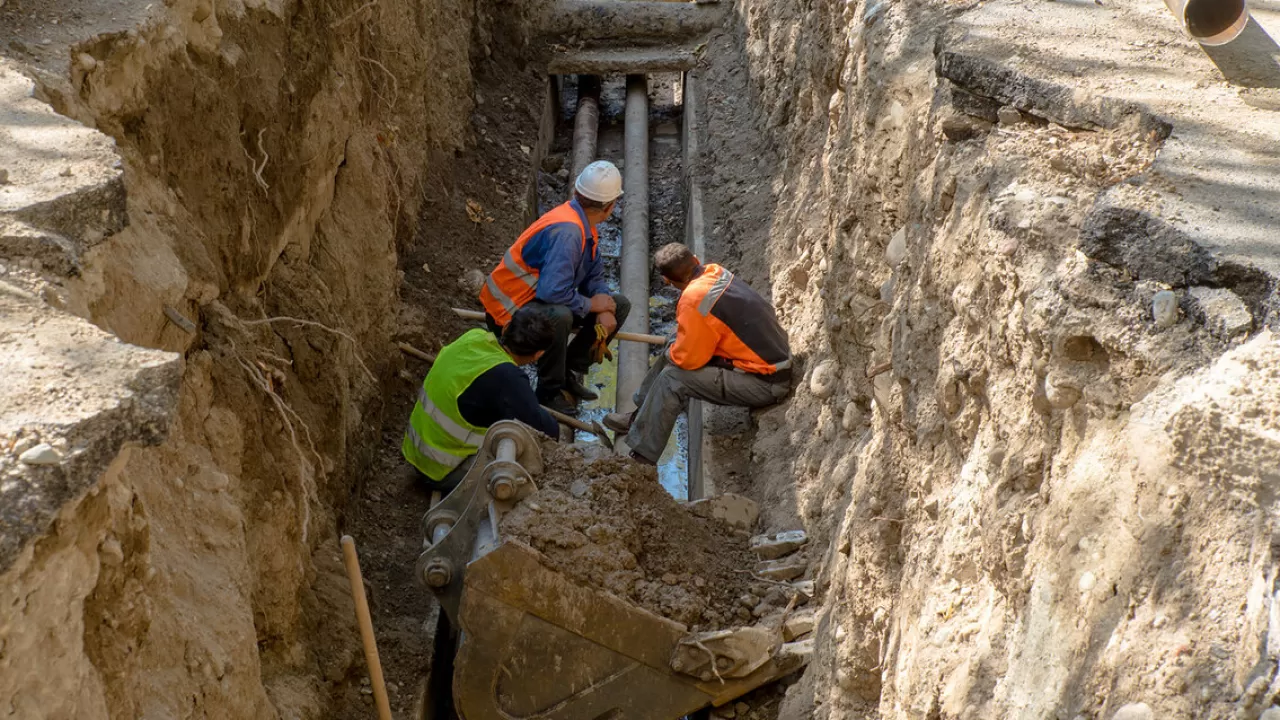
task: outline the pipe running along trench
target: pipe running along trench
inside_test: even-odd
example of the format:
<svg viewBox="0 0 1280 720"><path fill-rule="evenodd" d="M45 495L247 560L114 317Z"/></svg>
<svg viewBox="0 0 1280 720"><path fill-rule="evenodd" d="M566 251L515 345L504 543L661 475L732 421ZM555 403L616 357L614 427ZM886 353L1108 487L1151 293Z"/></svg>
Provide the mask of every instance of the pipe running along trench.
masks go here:
<svg viewBox="0 0 1280 720"><path fill-rule="evenodd" d="M628 75L626 81L624 155L622 242L620 262L620 292L631 300L635 309L626 320L624 331L640 334L649 334L649 203L648 198L649 124L648 83L645 75ZM636 407L632 397L639 388L649 365L649 350L647 346L629 343L619 346L616 403L616 412L629 412Z"/></svg>

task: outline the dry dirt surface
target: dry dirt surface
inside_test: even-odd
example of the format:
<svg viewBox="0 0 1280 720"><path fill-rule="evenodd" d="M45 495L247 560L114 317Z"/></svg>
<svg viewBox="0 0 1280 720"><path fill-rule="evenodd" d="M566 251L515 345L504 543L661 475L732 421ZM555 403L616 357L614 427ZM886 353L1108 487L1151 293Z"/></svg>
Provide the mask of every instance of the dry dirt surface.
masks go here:
<svg viewBox="0 0 1280 720"><path fill-rule="evenodd" d="M747 535L715 520L695 517L658 484L655 470L623 458L608 456L589 461L578 448L544 443L545 473L537 479L539 490L514 508L502 521L502 534L527 542L546 556L554 568L586 586L601 588L697 631L747 624L786 605L791 596L780 587L757 579L750 572L755 560L747 548Z"/></svg>

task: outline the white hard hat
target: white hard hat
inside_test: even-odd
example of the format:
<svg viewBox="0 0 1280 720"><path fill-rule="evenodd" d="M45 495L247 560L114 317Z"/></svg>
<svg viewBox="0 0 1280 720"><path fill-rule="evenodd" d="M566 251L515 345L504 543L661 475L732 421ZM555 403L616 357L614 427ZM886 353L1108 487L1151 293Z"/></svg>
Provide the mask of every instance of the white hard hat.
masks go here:
<svg viewBox="0 0 1280 720"><path fill-rule="evenodd" d="M586 166L576 180L574 189L581 195L589 199L607 203L615 200L623 194L621 174L615 165L607 161L600 160L593 162Z"/></svg>

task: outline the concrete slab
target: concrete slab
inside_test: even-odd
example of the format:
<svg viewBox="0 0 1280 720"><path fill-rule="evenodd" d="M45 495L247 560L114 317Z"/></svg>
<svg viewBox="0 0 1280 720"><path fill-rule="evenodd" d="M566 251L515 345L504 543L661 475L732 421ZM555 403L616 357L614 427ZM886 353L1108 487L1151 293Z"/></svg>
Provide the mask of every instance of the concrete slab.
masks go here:
<svg viewBox="0 0 1280 720"><path fill-rule="evenodd" d="M77 272L83 251L123 228L128 223L122 167L112 139L56 113L47 104L33 97L34 83L11 62L0 58L0 259L22 258L39 265L38 269L64 275Z"/></svg>
<svg viewBox="0 0 1280 720"><path fill-rule="evenodd" d="M682 72L695 67L698 57L692 47L678 47L634 48L572 51L554 54L548 62L548 72L552 74L593 74Z"/></svg>
<svg viewBox="0 0 1280 720"><path fill-rule="evenodd" d="M1047 3L1037 0L999 0L963 16L954 35L939 43L939 69L970 92L1057 122L1079 126L1128 127L1136 133L1158 132L1166 122L1170 133L1153 165L1145 173L1105 190L1094 211L1131 220L1111 225L1121 236L1151 236L1151 220L1161 223L1158 234L1177 243L1187 242L1205 250L1212 260L1201 267L1212 284L1231 285L1241 267L1259 269L1274 278L1280 277L1280 129L1280 50L1273 38L1280 37L1280 5L1255 3L1252 23L1240 39L1223 48L1206 49L1189 39L1161 3L1115 0L1100 4L1078 0Z"/></svg>
<svg viewBox="0 0 1280 720"><path fill-rule="evenodd" d="M9 568L27 542L44 533L63 504L79 496L101 478L127 444L156 444L165 437L176 407L182 364L180 355L126 345L85 320L54 309L0 276L0 573Z"/></svg>

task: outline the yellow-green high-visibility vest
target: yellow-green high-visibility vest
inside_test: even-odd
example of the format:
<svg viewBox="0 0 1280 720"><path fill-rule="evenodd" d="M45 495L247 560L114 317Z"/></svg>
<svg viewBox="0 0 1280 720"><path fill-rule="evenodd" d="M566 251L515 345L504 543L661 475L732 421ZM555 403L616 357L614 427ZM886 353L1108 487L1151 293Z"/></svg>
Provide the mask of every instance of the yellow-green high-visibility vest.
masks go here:
<svg viewBox="0 0 1280 720"><path fill-rule="evenodd" d="M419 391L402 444L402 453L409 462L432 480L439 481L466 459L477 452L488 429L473 425L463 418L458 408L458 398L480 375L502 363L513 363L494 335L486 329L472 329L442 349Z"/></svg>

